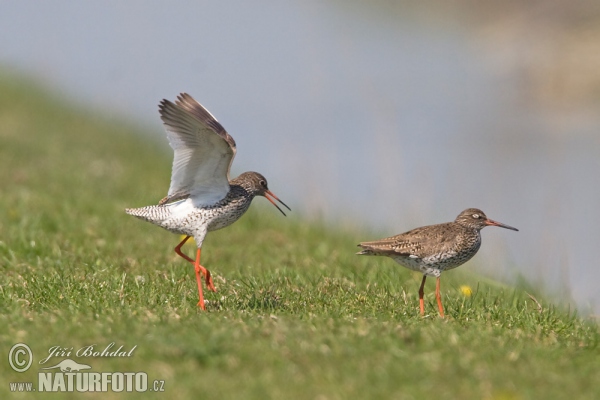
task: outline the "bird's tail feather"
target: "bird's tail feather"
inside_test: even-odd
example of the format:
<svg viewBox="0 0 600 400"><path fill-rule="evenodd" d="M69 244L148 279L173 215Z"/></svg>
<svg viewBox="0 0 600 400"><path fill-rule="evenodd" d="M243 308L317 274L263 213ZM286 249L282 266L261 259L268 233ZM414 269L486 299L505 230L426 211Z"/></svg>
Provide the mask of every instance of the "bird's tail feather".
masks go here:
<svg viewBox="0 0 600 400"><path fill-rule="evenodd" d="M364 246L361 244L357 245L364 248L360 251L354 254L358 255L376 255L376 254L372 249L363 247Z"/></svg>
<svg viewBox="0 0 600 400"><path fill-rule="evenodd" d="M131 215L146 221L156 223L164 220L171 216L171 212L169 208L164 206L158 205L159 206L155 205L138 208L128 208L124 211L129 215Z"/></svg>

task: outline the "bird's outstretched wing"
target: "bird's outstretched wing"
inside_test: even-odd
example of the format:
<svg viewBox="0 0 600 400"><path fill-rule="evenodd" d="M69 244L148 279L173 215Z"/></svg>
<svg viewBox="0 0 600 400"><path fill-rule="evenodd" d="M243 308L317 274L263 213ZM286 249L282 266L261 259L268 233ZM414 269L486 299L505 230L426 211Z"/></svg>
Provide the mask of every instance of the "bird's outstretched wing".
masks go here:
<svg viewBox="0 0 600 400"><path fill-rule="evenodd" d="M214 204L225 197L229 190L229 173L231 164L236 153L236 145L234 139L229 135L218 121L200 104L187 93L181 93L174 103L165 99L159 104L159 112L166 129L169 142L174 151L174 156L170 188L167 196L159 204L169 203L183 198L192 197L197 206Z"/></svg>

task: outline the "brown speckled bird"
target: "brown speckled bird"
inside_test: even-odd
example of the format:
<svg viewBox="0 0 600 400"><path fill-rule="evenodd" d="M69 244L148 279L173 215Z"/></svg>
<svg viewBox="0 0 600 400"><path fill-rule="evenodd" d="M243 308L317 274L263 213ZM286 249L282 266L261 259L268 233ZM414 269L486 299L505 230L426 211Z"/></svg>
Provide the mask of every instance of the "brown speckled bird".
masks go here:
<svg viewBox="0 0 600 400"><path fill-rule="evenodd" d="M424 276L419 290L420 312L424 316L424 287L427 275L437 277L436 286L436 297L440 315L444 318L444 312L440 292L440 276L443 271L455 268L463 264L473 257L479 249L481 244L480 230L487 226L497 226L516 231L519 229L488 219L481 210L474 208L469 208L460 213L454 222L425 226L391 237L369 242L362 242L358 246L364 248L357 255L376 255L389 257L401 265L412 270L422 272Z"/></svg>
<svg viewBox="0 0 600 400"><path fill-rule="evenodd" d="M231 180L229 178L231 165L236 152L236 143L217 120L200 104L187 94L182 92L174 103L164 99L159 106L159 113L165 126L169 143L174 151L174 156L170 188L166 197L161 200L158 205L125 209L126 213L152 223L174 233L187 235L175 248L175 252L188 261L194 264L199 295L199 306L205 310L200 274L204 274L207 287L216 292L209 270L200 265L201 248L207 232L223 228L233 223L246 212L255 196L264 196L285 215L273 200L278 201L289 210L290 208L269 190L266 179L261 174L254 172L246 172ZM194 237L198 251L194 260L182 253L181 248L190 236Z"/></svg>

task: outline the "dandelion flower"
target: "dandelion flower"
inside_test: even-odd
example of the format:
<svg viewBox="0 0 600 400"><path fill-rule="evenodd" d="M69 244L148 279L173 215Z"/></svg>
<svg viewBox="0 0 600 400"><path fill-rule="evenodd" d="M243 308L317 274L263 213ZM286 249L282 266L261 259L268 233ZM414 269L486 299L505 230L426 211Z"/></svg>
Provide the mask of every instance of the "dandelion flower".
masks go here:
<svg viewBox="0 0 600 400"><path fill-rule="evenodd" d="M191 237L190 238L187 243L195 243L193 236ZM182 235L184 234L180 235L180 240L186 239L184 238L188 235Z"/></svg>
<svg viewBox="0 0 600 400"><path fill-rule="evenodd" d="M470 297L472 294L472 290L470 286L466 285L461 285L459 289L462 294L466 297Z"/></svg>

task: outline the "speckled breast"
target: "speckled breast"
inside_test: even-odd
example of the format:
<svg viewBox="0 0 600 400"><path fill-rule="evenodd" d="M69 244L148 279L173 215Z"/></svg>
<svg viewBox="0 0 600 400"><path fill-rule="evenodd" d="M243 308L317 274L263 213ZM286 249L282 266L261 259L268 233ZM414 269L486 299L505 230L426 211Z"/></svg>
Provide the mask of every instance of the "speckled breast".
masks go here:
<svg viewBox="0 0 600 400"><path fill-rule="evenodd" d="M252 199L251 197L239 197L229 201L226 205L219 207L204 209L206 219L208 223L207 227L209 231L217 230L228 226L239 219L248 209L251 203Z"/></svg>
<svg viewBox="0 0 600 400"><path fill-rule="evenodd" d="M409 269L421 272L426 275L438 277L443 271L455 268L465 263L475 255L479 249L481 244L480 236L477 236L474 241L471 237L467 245L458 246L454 249L438 253L434 253L428 256L421 258L414 256L401 256L391 257L399 264Z"/></svg>

